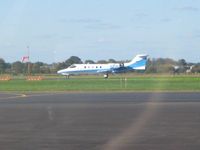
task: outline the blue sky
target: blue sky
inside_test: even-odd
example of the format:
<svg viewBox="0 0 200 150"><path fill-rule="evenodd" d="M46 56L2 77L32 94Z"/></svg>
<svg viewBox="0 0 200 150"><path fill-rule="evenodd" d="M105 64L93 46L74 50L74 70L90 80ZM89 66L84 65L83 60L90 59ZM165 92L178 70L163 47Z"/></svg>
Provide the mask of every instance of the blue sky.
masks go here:
<svg viewBox="0 0 200 150"><path fill-rule="evenodd" d="M0 56L9 62L20 60L21 57L27 54L27 46L30 46L30 53L31 61L41 61L49 63L63 61L73 55L78 56L83 60L88 59L96 60L113 58L119 60L123 60L132 59L133 56L139 53L147 53L153 58L163 57L166 58L172 58L177 60L183 58L190 62L200 62L200 0L121 0L2 0L0 3Z"/></svg>

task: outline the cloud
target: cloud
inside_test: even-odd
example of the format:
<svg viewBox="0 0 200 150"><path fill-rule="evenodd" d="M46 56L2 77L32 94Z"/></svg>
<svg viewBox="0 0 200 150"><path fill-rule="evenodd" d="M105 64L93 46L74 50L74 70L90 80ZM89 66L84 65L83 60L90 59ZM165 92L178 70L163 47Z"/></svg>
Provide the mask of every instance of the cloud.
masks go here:
<svg viewBox="0 0 200 150"><path fill-rule="evenodd" d="M164 18L160 20L160 21L164 23L171 22L173 20L169 18Z"/></svg>
<svg viewBox="0 0 200 150"><path fill-rule="evenodd" d="M136 22L138 22L136 23L143 21L141 22L148 20L149 19L149 15L145 13L141 13L143 12L139 13L133 14L133 16L131 20L131 21Z"/></svg>
<svg viewBox="0 0 200 150"><path fill-rule="evenodd" d="M61 39L65 39L64 40L68 39L72 39L72 37L70 36L61 36Z"/></svg>
<svg viewBox="0 0 200 150"><path fill-rule="evenodd" d="M59 22L64 23L81 23L85 24L88 23L86 24L93 23L100 23L101 21L101 20L89 18L84 18L80 19L63 19L59 20Z"/></svg>
<svg viewBox="0 0 200 150"><path fill-rule="evenodd" d="M148 17L148 14L144 13L138 13L134 15L136 16L134 17L144 18Z"/></svg>
<svg viewBox="0 0 200 150"><path fill-rule="evenodd" d="M152 29L152 27L142 24L143 25L135 25L134 28L137 29L148 30Z"/></svg>
<svg viewBox="0 0 200 150"><path fill-rule="evenodd" d="M70 39L73 37L63 35L55 34L57 33L54 33L50 34L46 34L38 35L34 36L34 38L46 40L57 39Z"/></svg>
<svg viewBox="0 0 200 150"><path fill-rule="evenodd" d="M43 39L49 39L56 38L58 35L54 33L50 34L45 34L33 36L36 38Z"/></svg>
<svg viewBox="0 0 200 150"><path fill-rule="evenodd" d="M178 35L177 38L187 40L199 40L200 36L200 30L196 29L198 30L191 31L193 32L189 32L183 33Z"/></svg>
<svg viewBox="0 0 200 150"><path fill-rule="evenodd" d="M85 27L89 29L93 29L106 30L113 29L117 29L122 28L120 26L107 23L96 23L98 24L89 25Z"/></svg>
<svg viewBox="0 0 200 150"><path fill-rule="evenodd" d="M192 37L195 39L198 38L199 40L200 36L200 32L195 32Z"/></svg>
<svg viewBox="0 0 200 150"><path fill-rule="evenodd" d="M112 23L108 23L101 21L103 20L88 18L84 18L80 19L62 19L58 22L65 23L79 24L82 25L88 29L97 29L101 30L110 29L115 29L120 28L120 26L111 24Z"/></svg>
<svg viewBox="0 0 200 150"><path fill-rule="evenodd" d="M196 12L199 11L199 8L191 6L183 6L185 7L177 8L177 10L182 11L192 12Z"/></svg>
<svg viewBox="0 0 200 150"><path fill-rule="evenodd" d="M1 44L2 47L11 48L15 47L16 45L15 46L13 42L6 41L8 42L2 43Z"/></svg>
<svg viewBox="0 0 200 150"><path fill-rule="evenodd" d="M97 43L110 43L111 41L104 37L100 37L102 38L97 39Z"/></svg>

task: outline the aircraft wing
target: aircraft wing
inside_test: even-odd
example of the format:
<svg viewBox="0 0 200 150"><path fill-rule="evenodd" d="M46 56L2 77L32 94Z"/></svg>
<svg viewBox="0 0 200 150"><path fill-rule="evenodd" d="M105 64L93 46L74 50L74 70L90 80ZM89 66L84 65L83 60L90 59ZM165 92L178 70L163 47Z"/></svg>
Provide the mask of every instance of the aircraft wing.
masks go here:
<svg viewBox="0 0 200 150"><path fill-rule="evenodd" d="M110 69L101 69L103 70L98 70L97 73L101 73L110 72Z"/></svg>

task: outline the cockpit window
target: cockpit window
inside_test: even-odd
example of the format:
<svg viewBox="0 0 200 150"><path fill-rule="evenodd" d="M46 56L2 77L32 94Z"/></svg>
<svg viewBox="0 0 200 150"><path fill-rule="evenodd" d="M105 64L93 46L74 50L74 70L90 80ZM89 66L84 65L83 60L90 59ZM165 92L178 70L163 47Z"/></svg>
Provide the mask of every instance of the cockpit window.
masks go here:
<svg viewBox="0 0 200 150"><path fill-rule="evenodd" d="M68 68L76 68L76 66L74 65L72 65Z"/></svg>

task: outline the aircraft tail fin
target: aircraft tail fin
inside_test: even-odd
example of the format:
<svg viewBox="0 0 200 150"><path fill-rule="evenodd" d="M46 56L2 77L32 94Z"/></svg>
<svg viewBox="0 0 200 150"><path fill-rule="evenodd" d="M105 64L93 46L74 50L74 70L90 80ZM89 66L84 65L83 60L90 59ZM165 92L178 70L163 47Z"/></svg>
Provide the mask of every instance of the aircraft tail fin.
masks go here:
<svg viewBox="0 0 200 150"><path fill-rule="evenodd" d="M127 67L130 67L135 70L145 70L146 68L147 59L148 55L144 54L138 54L140 55L135 55L137 56L133 58L131 62L127 63Z"/></svg>

